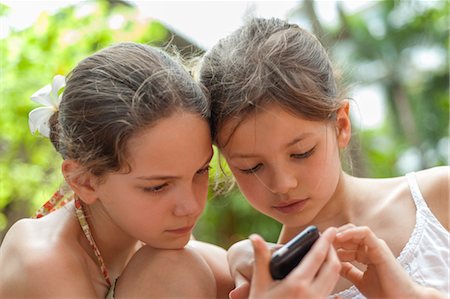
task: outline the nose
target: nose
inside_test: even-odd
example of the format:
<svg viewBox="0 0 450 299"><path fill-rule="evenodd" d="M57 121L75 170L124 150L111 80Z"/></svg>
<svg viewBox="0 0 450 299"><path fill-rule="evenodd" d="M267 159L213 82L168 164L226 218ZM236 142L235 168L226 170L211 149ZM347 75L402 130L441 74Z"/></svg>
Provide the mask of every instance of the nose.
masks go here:
<svg viewBox="0 0 450 299"><path fill-rule="evenodd" d="M179 217L184 216L192 216L199 215L202 211L203 207L201 204L200 199L196 196L194 192L190 191L192 192L184 192L180 194L177 200L173 211L174 215Z"/></svg>
<svg viewBox="0 0 450 299"><path fill-rule="evenodd" d="M269 187L272 193L277 194L286 194L291 190L297 187L298 187L298 180L294 172L286 168L284 169L279 169L279 168L274 170L272 176L271 183Z"/></svg>

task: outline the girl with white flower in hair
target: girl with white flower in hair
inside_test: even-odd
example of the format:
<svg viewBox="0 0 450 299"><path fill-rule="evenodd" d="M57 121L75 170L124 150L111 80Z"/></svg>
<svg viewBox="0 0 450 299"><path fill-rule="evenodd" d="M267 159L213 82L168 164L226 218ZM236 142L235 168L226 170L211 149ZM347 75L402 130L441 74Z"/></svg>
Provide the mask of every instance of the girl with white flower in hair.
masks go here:
<svg viewBox="0 0 450 299"><path fill-rule="evenodd" d="M61 99L60 91L65 87L65 77L61 75L56 75L53 79L52 84L46 85L31 96L31 100L44 106L36 108L30 112L29 117L29 123L30 131L34 134L37 130L43 137L49 137L50 131L50 127L49 122L50 118L58 109Z"/></svg>
<svg viewBox="0 0 450 299"><path fill-rule="evenodd" d="M30 112L30 130L49 137L56 150L63 158L61 169L70 190L56 192L52 199L38 212L36 219L22 219L15 223L8 232L0 249L0 298L54 297L59 298L103 298L113 294L115 283L133 255L148 254L152 257L146 264L152 271L152 277L139 276L134 279L146 284L152 291L151 296L194 298L226 297L232 285L224 250L213 245L190 240L192 230L205 206L208 187L208 172L212 151L208 121L208 103L201 89L183 68L162 51L149 46L132 43L121 43L100 51L80 62L69 75L66 86L62 76L56 76L52 84L33 94L32 101L45 105ZM125 286L117 289L117 295L128 296L128 292Z"/></svg>

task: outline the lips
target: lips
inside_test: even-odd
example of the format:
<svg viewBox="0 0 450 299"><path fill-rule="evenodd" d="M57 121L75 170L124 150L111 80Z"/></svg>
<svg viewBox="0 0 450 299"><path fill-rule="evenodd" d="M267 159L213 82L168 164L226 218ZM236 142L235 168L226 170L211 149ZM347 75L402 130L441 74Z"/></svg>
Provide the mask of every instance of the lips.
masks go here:
<svg viewBox="0 0 450 299"><path fill-rule="evenodd" d="M186 234L191 233L192 229L193 229L194 225L189 225L191 226L187 226L175 229L166 230L166 232L179 235L183 235Z"/></svg>
<svg viewBox="0 0 450 299"><path fill-rule="evenodd" d="M294 200L287 203L281 204L272 207L276 210L284 214L298 213L298 212L302 211L307 203L308 199L303 199L299 200Z"/></svg>

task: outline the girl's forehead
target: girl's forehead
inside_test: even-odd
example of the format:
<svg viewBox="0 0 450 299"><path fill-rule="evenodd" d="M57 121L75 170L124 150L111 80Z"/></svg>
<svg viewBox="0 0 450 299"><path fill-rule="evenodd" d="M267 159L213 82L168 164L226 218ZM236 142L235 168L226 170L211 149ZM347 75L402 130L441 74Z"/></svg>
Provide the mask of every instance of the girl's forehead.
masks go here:
<svg viewBox="0 0 450 299"><path fill-rule="evenodd" d="M151 145L159 148L163 148L170 145L175 147L183 143L204 138L207 132L206 136L210 137L209 130L207 121L198 114L187 112L179 112L171 115L160 120L153 125L145 128L137 135L133 136L130 140L130 147L140 147L145 144L151 144Z"/></svg>
<svg viewBox="0 0 450 299"><path fill-rule="evenodd" d="M219 146L225 148L231 143L238 145L261 141L264 142L288 142L283 139L298 138L301 136L309 136L317 134L322 134L325 126L326 128L326 122L322 121L315 121L309 120L304 117L295 114L277 105L269 105L255 111L242 118L236 118L228 120L220 129L218 133L218 140Z"/></svg>
<svg viewBox="0 0 450 299"><path fill-rule="evenodd" d="M224 125L230 124L243 123L257 119L268 121L278 121L279 118L283 118L287 115L293 118L302 119L307 119L302 113L294 111L292 108L286 107L279 103L274 102L270 103L264 103L264 104L251 107L241 110L244 111L225 118Z"/></svg>

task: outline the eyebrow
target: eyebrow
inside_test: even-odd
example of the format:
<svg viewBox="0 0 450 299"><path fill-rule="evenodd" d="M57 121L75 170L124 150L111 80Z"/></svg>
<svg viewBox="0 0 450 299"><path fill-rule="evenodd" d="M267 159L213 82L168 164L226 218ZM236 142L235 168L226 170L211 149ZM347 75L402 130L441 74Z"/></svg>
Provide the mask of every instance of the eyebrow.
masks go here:
<svg viewBox="0 0 450 299"><path fill-rule="evenodd" d="M152 176L142 176L136 177L136 179L145 180L173 180L182 178L179 176L161 175L156 175ZM214 153L212 153L205 162L200 169L206 166L210 162L212 158Z"/></svg>
<svg viewBox="0 0 450 299"><path fill-rule="evenodd" d="M290 147L304 139L309 136L313 134L310 133L305 133L303 134L298 137L294 139L290 142L285 145L285 149L286 148Z"/></svg>
<svg viewBox="0 0 450 299"><path fill-rule="evenodd" d="M305 133L295 138L291 141L287 143L284 147L285 148L291 147L292 146L309 136L313 134L311 133ZM251 158L258 157L258 155L256 154L243 154L237 153L230 156L230 159L237 158Z"/></svg>

